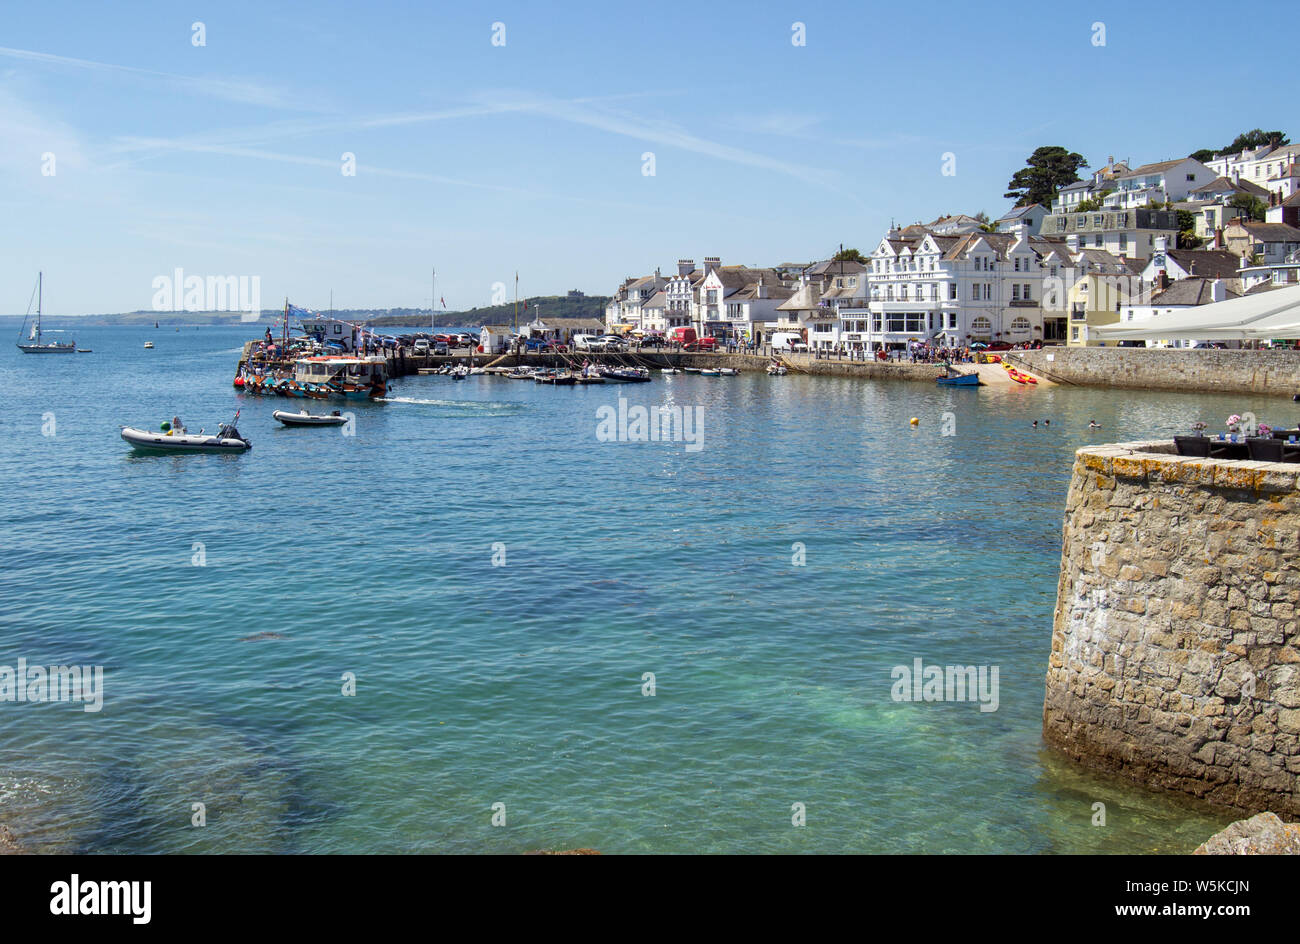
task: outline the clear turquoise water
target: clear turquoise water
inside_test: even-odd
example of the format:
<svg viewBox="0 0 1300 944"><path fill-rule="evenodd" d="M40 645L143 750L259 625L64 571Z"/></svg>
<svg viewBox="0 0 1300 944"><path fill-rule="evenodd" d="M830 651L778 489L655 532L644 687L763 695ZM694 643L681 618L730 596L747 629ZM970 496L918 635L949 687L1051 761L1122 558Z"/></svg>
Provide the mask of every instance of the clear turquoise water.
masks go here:
<svg viewBox="0 0 1300 944"><path fill-rule="evenodd" d="M81 330L91 355L40 358L0 351L0 381L9 393L1 457L0 664L103 664L105 709L92 715L71 704L0 704L0 819L38 850L115 852L501 852L591 846L607 852L1187 852L1229 819L1075 768L1044 748L1039 734L1064 495L1074 448L1084 444L1165 434L1249 408L1275 422L1295 420L1290 401L1067 389L974 391L812 377L659 378L649 385L559 388L488 378L407 378L387 405L358 404L356 431L278 429L269 414L287 401L237 396L229 384L244 328ZM118 439L119 424L152 426L175 413L210 430L240 406L255 449L245 456L136 457ZM893 702L890 669L919 657L928 663L999 666L1000 708ZM596 409L622 395L634 403L703 406L705 447L596 441ZM1107 804L1107 826L1091 826L1093 802ZM791 804L806 804L807 826L791 826ZM206 804L207 826L189 825L194 802ZM357 695L341 696L342 673L356 673ZM953 412L957 436L939 435L943 412ZM492 543L506 544L506 566L492 567ZM656 673L657 695L640 694L644 672ZM491 826L493 803L505 803L506 827ZM791 565L793 543L806 545L806 567ZM193 543L205 544L206 567L192 565ZM54 414L56 435L42 436L43 414Z"/></svg>

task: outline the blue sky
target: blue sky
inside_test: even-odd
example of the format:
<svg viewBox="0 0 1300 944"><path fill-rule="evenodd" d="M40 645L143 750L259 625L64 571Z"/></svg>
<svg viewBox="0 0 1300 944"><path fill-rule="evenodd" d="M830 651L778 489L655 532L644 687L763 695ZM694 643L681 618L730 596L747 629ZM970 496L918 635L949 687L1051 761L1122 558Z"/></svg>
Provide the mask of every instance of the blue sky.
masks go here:
<svg viewBox="0 0 1300 944"><path fill-rule="evenodd" d="M1064 144L1098 165L1110 154L1144 163L1226 143L1239 131L1259 126L1297 135L1294 83L1276 78L1284 47L1261 35L1228 43L1206 26L1222 19L1221 6L1102 3L794 3L539 4L317 3L299 8L264 2L8 5L0 15L0 170L2 313L23 312L38 268L47 272L46 311L58 315L149 309L158 275L259 276L265 308L290 300L308 308L355 307L428 306L430 267L451 310L490 304L494 283L519 283L523 294L609 293L624 276L671 269L679 256L760 265L825 258L842 243L870 249L893 218L907 223L949 212L1005 212L1005 182L1037 145ZM1287 5L1254 5L1249 23L1280 22ZM1106 46L1092 45L1092 23L1106 24ZM956 155L956 176L940 174L944 152ZM356 155L356 176L341 174L343 152ZM193 22L205 25L206 47L192 45ZM791 44L795 22L806 24L806 46ZM495 21L505 24L505 46L491 44ZM655 176L641 173L647 150L655 154ZM55 154L55 175L41 174L45 153Z"/></svg>

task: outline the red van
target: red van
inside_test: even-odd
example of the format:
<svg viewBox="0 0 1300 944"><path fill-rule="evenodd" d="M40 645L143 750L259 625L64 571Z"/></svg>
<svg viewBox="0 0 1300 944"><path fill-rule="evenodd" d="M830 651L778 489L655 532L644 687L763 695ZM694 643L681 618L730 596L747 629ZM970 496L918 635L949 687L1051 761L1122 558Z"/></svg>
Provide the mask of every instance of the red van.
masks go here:
<svg viewBox="0 0 1300 944"><path fill-rule="evenodd" d="M717 346L717 339L713 337L698 337L694 328L687 326L680 326L672 329L670 339L681 345L682 349L686 351L715 351Z"/></svg>

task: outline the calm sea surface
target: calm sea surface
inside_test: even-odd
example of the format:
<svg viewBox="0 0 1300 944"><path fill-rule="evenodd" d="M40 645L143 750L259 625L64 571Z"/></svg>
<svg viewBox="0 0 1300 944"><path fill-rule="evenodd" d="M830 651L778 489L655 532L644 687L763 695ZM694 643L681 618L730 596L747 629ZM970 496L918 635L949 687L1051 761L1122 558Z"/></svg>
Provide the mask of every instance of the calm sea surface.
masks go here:
<svg viewBox="0 0 1300 944"><path fill-rule="evenodd" d="M1229 820L1076 768L1043 747L1040 729L1064 498L1074 449L1087 443L1173 434L1200 417L1217 430L1231 411L1294 424L1290 401L1061 388L946 390L927 385L812 378L657 376L652 384L557 388L493 378L405 378L389 403L352 405L356 431L279 429L270 412L294 401L239 396L230 385L240 343L259 328L83 328L75 339L94 354L38 357L0 348L0 382L8 395L0 457L0 665L104 665L104 710L86 714L78 704L0 704L0 820L36 850L74 852L503 852L588 846L607 852L1186 853ZM237 409L255 448L243 456L136 457L118 437L120 424L153 428L174 414L211 431ZM893 702L890 670L919 658L927 664L999 667L999 706ZM703 446L596 441L597 409L624 396L631 404L703 407ZM806 827L791 826L793 804L805 804ZM954 413L956 436L941 436L943 413ZM1106 826L1092 826L1095 802L1106 804ZM190 825L196 803L205 804L206 827ZM355 673L355 696L342 695L344 673ZM654 673L656 695L642 695L644 673ZM506 826L492 826L494 804L504 804Z"/></svg>

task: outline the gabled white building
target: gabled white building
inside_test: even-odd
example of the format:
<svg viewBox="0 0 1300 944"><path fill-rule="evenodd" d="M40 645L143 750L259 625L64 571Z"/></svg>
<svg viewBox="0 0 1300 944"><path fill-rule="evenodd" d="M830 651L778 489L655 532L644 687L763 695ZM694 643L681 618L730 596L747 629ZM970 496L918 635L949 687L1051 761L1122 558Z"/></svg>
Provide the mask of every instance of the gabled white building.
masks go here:
<svg viewBox="0 0 1300 944"><path fill-rule="evenodd" d="M962 347L977 341L1020 343L1043 339L1042 287L1044 274L1040 253L1024 228L1015 233L973 233L948 237L929 232L919 237L898 238L894 233L882 240L872 255L868 276L870 321L866 337L871 349L904 347L911 340L932 340L941 346Z"/></svg>
<svg viewBox="0 0 1300 944"><path fill-rule="evenodd" d="M1115 188L1103 198L1103 206L1110 209L1129 210L1145 207L1149 203L1177 202L1186 199L1189 192L1212 181L1218 175L1207 166L1189 157L1143 165L1133 170L1120 173L1114 178Z"/></svg>

